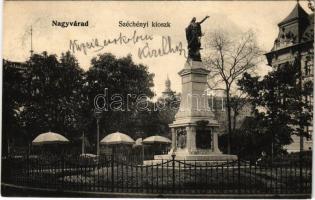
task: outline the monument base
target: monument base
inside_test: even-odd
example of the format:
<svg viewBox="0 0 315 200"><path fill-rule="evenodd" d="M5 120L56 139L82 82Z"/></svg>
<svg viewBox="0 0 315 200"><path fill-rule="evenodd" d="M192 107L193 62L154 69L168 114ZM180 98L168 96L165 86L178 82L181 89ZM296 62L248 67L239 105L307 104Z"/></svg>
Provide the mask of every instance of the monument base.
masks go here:
<svg viewBox="0 0 315 200"><path fill-rule="evenodd" d="M237 160L237 156L236 155L220 154L216 154L198 155L194 155L190 154L188 155L177 155L175 156L175 160L195 161L228 161ZM155 155L154 158L156 160L171 160L172 158L172 156L168 154L164 155Z"/></svg>
<svg viewBox="0 0 315 200"><path fill-rule="evenodd" d="M193 164L197 164L201 166L207 164L205 163L210 163L211 166L211 164L228 162L237 160L239 158L235 155L221 154L199 154L194 155L190 154L185 155L184 154L180 155L177 155L173 158L176 160L183 161L188 164L190 163ZM143 161L144 166L145 165L160 164L168 160L172 160L173 159L171 154L166 154L164 155L156 155L154 156L154 160L147 160Z"/></svg>

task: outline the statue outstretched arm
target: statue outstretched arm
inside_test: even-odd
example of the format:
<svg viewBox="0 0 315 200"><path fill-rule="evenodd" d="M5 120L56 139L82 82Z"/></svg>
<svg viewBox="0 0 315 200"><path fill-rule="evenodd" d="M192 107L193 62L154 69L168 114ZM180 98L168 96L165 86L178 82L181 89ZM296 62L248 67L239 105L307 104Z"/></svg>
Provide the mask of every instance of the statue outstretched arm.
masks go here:
<svg viewBox="0 0 315 200"><path fill-rule="evenodd" d="M209 19L209 16L207 16L199 22L199 24L203 23L208 17Z"/></svg>

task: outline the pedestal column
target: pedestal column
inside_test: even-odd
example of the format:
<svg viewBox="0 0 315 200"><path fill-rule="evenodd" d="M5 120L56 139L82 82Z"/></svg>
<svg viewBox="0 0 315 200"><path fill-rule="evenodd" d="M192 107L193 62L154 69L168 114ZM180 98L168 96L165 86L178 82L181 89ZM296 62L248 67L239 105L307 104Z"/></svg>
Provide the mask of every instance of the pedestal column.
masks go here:
<svg viewBox="0 0 315 200"><path fill-rule="evenodd" d="M212 134L213 138L213 149L215 153L221 153L218 146L218 133L213 132L215 133Z"/></svg>
<svg viewBox="0 0 315 200"><path fill-rule="evenodd" d="M186 147L188 152L190 153L191 151L191 127L186 127Z"/></svg>
<svg viewBox="0 0 315 200"><path fill-rule="evenodd" d="M196 128L193 126L191 126L190 129L190 138L191 136L190 145L190 149L192 152L196 151Z"/></svg>
<svg viewBox="0 0 315 200"><path fill-rule="evenodd" d="M211 135L211 151L214 152L215 152L215 142L216 142L214 138L214 135L213 128L210 133Z"/></svg>

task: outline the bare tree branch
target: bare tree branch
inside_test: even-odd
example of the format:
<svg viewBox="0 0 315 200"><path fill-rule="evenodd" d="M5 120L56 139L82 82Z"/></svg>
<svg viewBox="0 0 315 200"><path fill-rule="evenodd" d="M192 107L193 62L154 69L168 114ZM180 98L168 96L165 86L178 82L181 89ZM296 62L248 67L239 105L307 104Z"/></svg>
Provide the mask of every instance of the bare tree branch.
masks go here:
<svg viewBox="0 0 315 200"><path fill-rule="evenodd" d="M228 34L222 30L218 30L213 33L210 37L206 38L208 50L210 53L208 57L204 60L208 68L211 72L211 75L209 76L208 87L212 90L224 90L226 95L227 106L228 128L229 137L228 148L228 153L230 153L230 136L232 129L231 110L231 106L233 99L231 97L233 86L236 82L244 73L254 69L261 61L262 53L256 42L255 35L252 31L245 32L240 38L233 38ZM236 107L232 109L237 112L240 108ZM210 82L214 85L210 86L209 82ZM223 83L223 87L222 87L220 83ZM238 106L242 106L241 102Z"/></svg>

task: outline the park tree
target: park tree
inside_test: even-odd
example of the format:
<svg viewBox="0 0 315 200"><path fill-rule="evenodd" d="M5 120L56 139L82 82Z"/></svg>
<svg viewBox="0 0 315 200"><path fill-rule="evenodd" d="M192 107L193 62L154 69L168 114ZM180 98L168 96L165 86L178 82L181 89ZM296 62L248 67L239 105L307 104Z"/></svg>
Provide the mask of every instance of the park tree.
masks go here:
<svg viewBox="0 0 315 200"><path fill-rule="evenodd" d="M247 99L247 95L243 95L245 94L241 92L239 94L235 95L232 96L230 100L231 110L233 114L232 115L233 119L232 120L232 131L235 131L237 127L237 118L240 114L245 105L249 103Z"/></svg>
<svg viewBox="0 0 315 200"><path fill-rule="evenodd" d="M20 138L24 145L30 144L34 137L43 132L52 131L60 133L72 140L77 139L84 134L92 141L95 141L96 125L95 113L94 112L97 107L95 104L95 98L99 95L107 96L105 102L100 102L109 106L108 110L104 110L100 123L101 127L101 134L107 134L111 132L118 131L124 132L133 137L137 134L144 137L150 135L165 133L163 127L165 123L161 118L155 104L150 100L154 95L152 90L154 74L149 73L147 66L140 64L135 64L130 55L121 58L117 58L111 54L103 54L96 57L91 60L91 68L85 72L81 69L75 57L68 52L61 54L60 59L55 55L44 52L41 54L33 54L30 58L24 65L23 71L10 67L5 63L4 74L4 118L4 132L14 137L12 133L17 134L16 138Z"/></svg>
<svg viewBox="0 0 315 200"><path fill-rule="evenodd" d="M153 86L153 76L155 75L148 72L148 67L141 64L135 64L132 59L131 55L117 59L113 54L105 53L93 58L91 61L91 68L86 72L85 77L86 93L89 105L87 107L92 114L95 109L103 110L100 124L101 134L105 135L112 132L119 131L126 133L133 137L135 133L142 130L135 130L143 128L142 120L138 120L141 112L150 112L150 99L155 95L151 89ZM90 127L90 132L96 132L95 127L95 120ZM151 118L143 119L144 120L148 120ZM89 136L92 138L95 136Z"/></svg>
<svg viewBox="0 0 315 200"><path fill-rule="evenodd" d="M298 56L293 62L287 62L278 66L275 70L269 73L269 74L262 78L245 73L243 77L239 82L240 88L248 94L251 102L255 110L255 117L259 116L259 120L265 124L266 133L269 135L269 147L271 156L278 152L285 145L291 143L291 136L293 134L304 137L309 136L304 127L310 126L312 116L312 106L306 101L306 97L312 93L313 87L312 81L302 81L301 76L301 68Z"/></svg>
<svg viewBox="0 0 315 200"><path fill-rule="evenodd" d="M233 130L231 137L233 141L231 144L231 153L238 156L241 159L256 161L260 157L262 152L266 152L270 153L270 137L271 137L265 127L265 121L260 118L264 117L261 115L257 115L254 117L246 117L240 127ZM219 143L222 149L227 148L227 135L222 135L220 138Z"/></svg>
<svg viewBox="0 0 315 200"><path fill-rule="evenodd" d="M28 133L28 142L30 142L34 137L40 133L48 131L55 131L70 137L76 134L78 130L77 126L79 113L81 87L83 70L79 66L77 61L69 52L62 54L59 61L56 55L48 55L46 51L41 54L33 54L27 62L28 69L26 70L24 84L23 88L25 100L21 105L23 108L20 114L23 127Z"/></svg>
<svg viewBox="0 0 315 200"><path fill-rule="evenodd" d="M103 93L106 88L108 92L109 102L106 102L112 107L108 111L104 112L101 121L101 129L106 133L114 131L120 131L128 133L132 136L139 131L145 133L156 133L159 128L158 114L154 109L154 103L150 101L154 94L151 89L153 85L153 74L149 73L147 67L140 64L138 65L133 62L131 56L121 58L117 58L110 54L99 55L91 60L92 67L86 72L81 69L75 57L68 52L62 54L58 60L57 56L44 52L41 54L33 54L26 63L22 71L11 67L5 64L4 77L4 108L4 132L14 136L10 133L18 134L17 138L23 138L24 145L31 143L35 136L43 132L52 131L63 134L71 140L79 138L83 133L91 139L94 138L96 130L94 113L95 107L94 101L96 96Z"/></svg>
<svg viewBox="0 0 315 200"><path fill-rule="evenodd" d="M222 30L217 30L205 37L206 56L203 60L210 72L208 86L213 90L224 90L226 99L227 116L228 136L228 153L231 153L231 144L232 122L232 106L231 97L236 87L236 83L241 77L243 73L252 71L261 61L262 50L258 46L256 40L255 35L251 30L241 34L236 37Z"/></svg>
<svg viewBox="0 0 315 200"><path fill-rule="evenodd" d="M24 82L23 72L27 69L25 65L21 65L21 63L14 63L9 61L3 60L3 85L2 108L2 151L4 156L9 152L11 143L18 143L22 142L25 137L25 132L22 130L20 120L20 113L22 108L22 104L25 100L22 89Z"/></svg>

